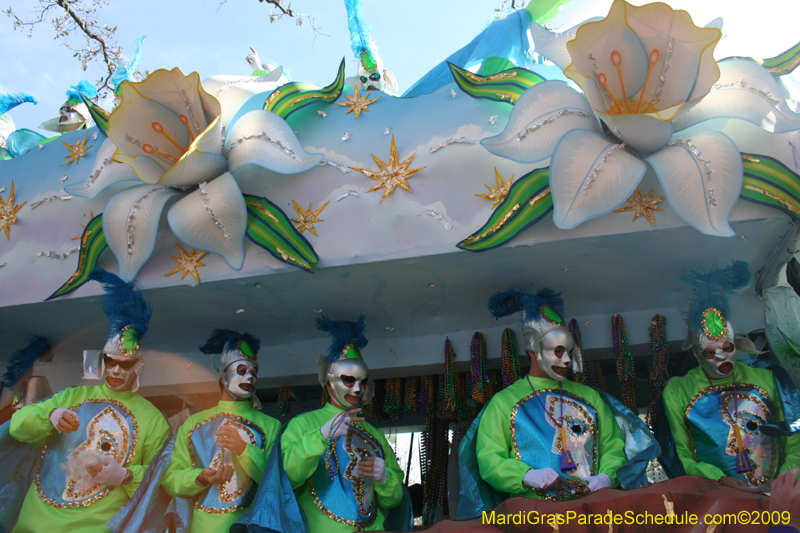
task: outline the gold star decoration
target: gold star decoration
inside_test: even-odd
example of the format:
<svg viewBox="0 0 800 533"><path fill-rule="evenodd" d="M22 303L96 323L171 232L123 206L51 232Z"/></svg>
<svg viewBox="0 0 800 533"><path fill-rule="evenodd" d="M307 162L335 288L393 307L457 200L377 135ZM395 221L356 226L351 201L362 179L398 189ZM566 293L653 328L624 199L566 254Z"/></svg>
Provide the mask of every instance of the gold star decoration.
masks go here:
<svg viewBox="0 0 800 533"><path fill-rule="evenodd" d="M497 188L494 188L487 184L485 186L489 191L489 193L481 194L476 194L475 196L487 199L493 201L492 209L496 208L500 204L501 204L506 197L510 189L514 177L513 174L506 184L495 167L496 181Z"/></svg>
<svg viewBox="0 0 800 533"><path fill-rule="evenodd" d="M15 200L14 183L12 179L9 195L6 203L0 195L0 228L4 231L8 240L10 237L10 227L17 222L17 218L16 213L27 203L25 202L16 206L14 204Z"/></svg>
<svg viewBox="0 0 800 533"><path fill-rule="evenodd" d="M354 96L352 97L344 95L348 101L343 103L337 102L333 104L349 107L348 112L347 110L346 115L353 111L357 120L362 110L363 111L369 111L368 106L378 100L380 96L372 100L369 99L369 95L365 94L362 98L359 93L358 85L354 85Z"/></svg>
<svg viewBox="0 0 800 533"><path fill-rule="evenodd" d="M176 243L179 253L179 257L171 257L179 264L171 271L164 275L167 276L183 271L182 280L186 277L187 274L191 274L195 278L198 283L200 282L199 275L196 269L201 266L207 266L199 261L208 252L204 251L196 252L194 248L192 248L190 253L186 253L182 248L179 243Z"/></svg>
<svg viewBox="0 0 800 533"><path fill-rule="evenodd" d="M391 143L390 160L388 164L373 155L372 156L375 162L379 167L380 171L372 171L360 168L350 167L351 169L359 172L379 182L367 191L367 193L383 188L384 190L381 202L387 198L398 186L412 194L412 191L407 182L408 179L427 167L423 167L416 169L407 169L416 154L413 154L402 162L398 162L398 157L394 134Z"/></svg>
<svg viewBox="0 0 800 533"><path fill-rule="evenodd" d="M624 212L631 211L635 212L633 221L643 215L654 227L656 226L653 211L662 209L656 205L665 199L664 195L652 197L653 189L644 196L638 186L633 195L627 199L629 204L613 211L616 212Z"/></svg>
<svg viewBox="0 0 800 533"><path fill-rule="evenodd" d="M318 236L313 224L324 221L318 218L319 215L329 202L327 202L317 209L312 211L312 204L309 204L308 210L304 210L297 202L293 200L298 217L296 218L292 218L291 221L296 223L296 228L302 234L306 229L316 236Z"/></svg>
<svg viewBox="0 0 800 533"><path fill-rule="evenodd" d="M86 225L82 225L83 230L82 233L77 236L72 238L71 240L80 240L83 236L83 232L86 228ZM90 211L90 220L94 218L93 214L94 213Z"/></svg>
<svg viewBox="0 0 800 533"><path fill-rule="evenodd" d="M61 166L74 162L78 163L82 157L87 156L87 150L92 147L92 145L86 146L86 142L88 137L88 132L82 140L77 140L74 146L65 142L61 141L70 151L70 153L64 157L69 161L63 162Z"/></svg>

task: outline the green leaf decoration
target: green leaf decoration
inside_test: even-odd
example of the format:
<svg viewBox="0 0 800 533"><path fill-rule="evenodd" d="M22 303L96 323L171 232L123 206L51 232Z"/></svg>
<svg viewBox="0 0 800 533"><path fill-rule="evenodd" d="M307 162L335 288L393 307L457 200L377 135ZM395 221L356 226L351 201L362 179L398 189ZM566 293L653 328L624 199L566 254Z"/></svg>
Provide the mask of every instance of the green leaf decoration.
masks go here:
<svg viewBox="0 0 800 533"><path fill-rule="evenodd" d="M478 99L486 99L498 102L505 102L513 105L526 90L536 84L546 80L542 76L526 69L517 67L486 76L475 74L448 62L453 77L460 89L472 97Z"/></svg>
<svg viewBox="0 0 800 533"><path fill-rule="evenodd" d="M267 198L244 194L244 198L247 206L248 216L246 235L250 240L267 251L280 261L313 273L319 258L308 241L294 226L284 212Z"/></svg>
<svg viewBox="0 0 800 533"><path fill-rule="evenodd" d="M82 95L81 96L82 100L89 110L91 117L100 131L105 135L107 135L110 113L101 108Z"/></svg>
<svg viewBox="0 0 800 533"><path fill-rule="evenodd" d="M800 63L800 41L796 45L780 54L771 58L763 59L739 56L732 56L724 60L732 59L752 61L760 65L770 72L774 76L780 76L790 74Z"/></svg>
<svg viewBox="0 0 800 533"><path fill-rule="evenodd" d="M103 231L102 222L102 213L90 220L86 226L81 237L78 267L74 274L57 290L44 301L48 301L72 292L84 284L88 279L89 274L95 269L99 258L103 251L108 247L106 241Z"/></svg>
<svg viewBox="0 0 800 533"><path fill-rule="evenodd" d="M264 109L273 112L285 120L294 113L310 105L321 102L333 102L339 98L344 88L344 76L345 63L344 58L340 64L337 76L333 83L321 89L316 85L298 82L292 82L279 87L272 92L265 102Z"/></svg>
<svg viewBox="0 0 800 533"><path fill-rule="evenodd" d="M553 204L549 186L549 168L535 170L523 176L515 183L511 187L504 201L495 210L487 222L475 233L459 243L457 247L468 251L481 252L502 246L526 229L542 220L553 208Z"/></svg>
<svg viewBox="0 0 800 533"><path fill-rule="evenodd" d="M783 331L778 328L778 331L787 345L792 351L794 356L800 358L800 346L789 338Z"/></svg>
<svg viewBox="0 0 800 533"><path fill-rule="evenodd" d="M800 218L800 176L778 160L764 155L743 153L744 182L740 197L751 202L776 208L795 218Z"/></svg>

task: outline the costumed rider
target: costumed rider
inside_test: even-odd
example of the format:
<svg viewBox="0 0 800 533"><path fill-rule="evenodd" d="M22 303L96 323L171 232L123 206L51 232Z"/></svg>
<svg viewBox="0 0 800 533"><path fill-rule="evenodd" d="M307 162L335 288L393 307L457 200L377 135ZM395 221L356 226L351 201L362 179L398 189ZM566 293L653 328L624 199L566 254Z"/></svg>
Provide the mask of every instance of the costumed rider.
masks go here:
<svg viewBox="0 0 800 533"><path fill-rule="evenodd" d="M739 360L739 352L759 353L748 337L736 337L731 322L730 295L749 285L751 277L747 263L734 260L730 265L715 267L709 271L688 271L680 278L691 285L693 296L686 318L688 336L682 348L691 350L699 365L680 377L674 377L666 385L662 394L664 408L678 456L686 474L705 477L734 486L750 485L768 490L770 481L780 473L800 466L800 434L793 434L785 420L800 419L800 394L781 365L762 359Z"/></svg>
<svg viewBox="0 0 800 533"><path fill-rule="evenodd" d="M363 16L363 0L344 0L347 11L352 50L358 63L358 74L356 82L359 91L363 92L370 91L380 91L395 95L399 89L393 70L386 69L375 45L372 41L370 28L366 23Z"/></svg>
<svg viewBox="0 0 800 533"><path fill-rule="evenodd" d="M77 85L70 88L67 92L68 99L61 107L59 111L59 117L47 120L38 127L41 129L56 132L62 134L71 131L82 129L88 129L92 124L91 116L89 109L83 101L82 97L89 99L94 98L98 96L98 92L95 86L84 79Z"/></svg>
<svg viewBox="0 0 800 533"><path fill-rule="evenodd" d="M102 385L73 387L57 393L48 399L21 409L12 416L9 434L19 441L43 445L34 481L27 490L13 533L51 533L55 531L72 531L84 533L108 533L106 523L129 499L139 485L150 462L160 451L169 434L168 423L160 411L147 400L136 394L144 364L139 341L147 330L152 310L132 282L127 283L112 274L98 268L88 278L102 283L105 291L103 310L111 322L111 329L100 357L84 352L84 379L103 379Z"/></svg>
<svg viewBox="0 0 800 533"><path fill-rule="evenodd" d="M191 517L182 517L178 530L188 532L227 532L235 521L247 511L252 502L266 465L269 452L280 430L280 422L261 412L255 389L259 367L257 357L260 341L254 336L225 329L217 329L200 349L205 355L222 354L218 375L221 398L217 406L191 416L179 427L171 460L161 484L169 496L194 499Z"/></svg>
<svg viewBox="0 0 800 533"><path fill-rule="evenodd" d="M617 473L628 461L623 434L615 418L618 412L635 431L644 451L635 466L632 486L640 486L646 479L646 462L660 453L656 443L646 437L648 433L636 416L616 401L609 407L609 398L590 387L566 379L570 369L576 372L582 371L582 356L563 318L563 301L560 295L547 287L534 294L513 289L493 295L489 302L489 310L498 318L522 311L522 329L525 349L531 360L530 374L495 395L478 416L466 435L460 450L461 492L457 518L473 517L492 508L509 495L551 500L565 500L619 485Z"/></svg>
<svg viewBox="0 0 800 533"><path fill-rule="evenodd" d="M317 321L317 328L330 334L332 341L328 356L320 355L317 367L320 383L328 392L331 401L321 409L299 415L290 421L281 438L283 466L305 517L310 533L349 532L355 530L410 530L410 524L400 526L389 523L388 510L408 507L410 503L403 488L403 473L384 434L358 416L362 407L370 402L374 393L374 385L360 351L368 342L364 335L365 322L362 315L357 323L346 321L333 321L322 315Z"/></svg>

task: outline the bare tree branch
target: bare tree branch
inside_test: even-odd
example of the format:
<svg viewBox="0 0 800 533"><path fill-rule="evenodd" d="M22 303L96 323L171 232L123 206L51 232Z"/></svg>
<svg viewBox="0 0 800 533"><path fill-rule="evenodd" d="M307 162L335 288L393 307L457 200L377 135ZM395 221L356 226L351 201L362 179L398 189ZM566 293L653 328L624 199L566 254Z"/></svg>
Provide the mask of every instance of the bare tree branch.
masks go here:
<svg viewBox="0 0 800 533"><path fill-rule="evenodd" d="M79 58L84 72L92 62L103 66L106 73L96 84L99 92L114 89L108 84L116 67L116 63L121 57L122 50L115 40L116 27L101 25L98 20L98 10L109 4L106 0L38 0L38 5L34 10L34 17L29 20L22 20L10 7L3 11L13 20L14 30L26 31L30 38L35 27L43 22L55 10L58 14L50 21L56 34L55 39L62 39L65 47L74 52L73 57ZM76 46L71 43L69 38L77 33L82 37L82 42Z"/></svg>

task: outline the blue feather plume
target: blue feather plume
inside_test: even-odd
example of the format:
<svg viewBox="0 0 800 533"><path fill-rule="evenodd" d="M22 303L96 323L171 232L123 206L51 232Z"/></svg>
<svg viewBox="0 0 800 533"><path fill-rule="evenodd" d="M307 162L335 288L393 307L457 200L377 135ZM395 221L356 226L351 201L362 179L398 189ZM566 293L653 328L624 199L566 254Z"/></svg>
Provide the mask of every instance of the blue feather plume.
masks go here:
<svg viewBox="0 0 800 533"><path fill-rule="evenodd" d="M23 103L29 103L38 104L38 101L31 95L21 92L9 93L0 95L0 116L1 116L10 110Z"/></svg>
<svg viewBox="0 0 800 533"><path fill-rule="evenodd" d="M120 59L114 62L114 70L109 81L115 89L119 87L119 85L125 81L134 81L134 74L139 63L142 57L142 45L146 38L145 36L139 38L135 40L136 49L134 57L131 61L126 63L124 60Z"/></svg>
<svg viewBox="0 0 800 533"><path fill-rule="evenodd" d="M124 327L131 325L139 334L140 339L147 331L152 312L150 306L144 298L140 290L135 286L134 282L127 283L114 274L99 268L91 272L88 279L97 281L102 284L104 291L103 313L109 318L111 327L107 338L111 338L120 333Z"/></svg>
<svg viewBox="0 0 800 533"><path fill-rule="evenodd" d="M689 284L693 293L689 310L683 313L691 330L696 331L701 327L702 319L702 314L708 307L714 307L721 311L723 317L729 318L731 313L729 297L737 290L746 287L750 282L751 276L747 262L736 260L723 267L713 266L711 270L705 271L701 269L693 270L685 270L679 279Z"/></svg>
<svg viewBox="0 0 800 533"><path fill-rule="evenodd" d="M82 95L90 99L98 96L98 92L95 85L85 80L83 80L76 85L70 87L66 93L69 100L75 99L81 102L81 95Z"/></svg>
<svg viewBox="0 0 800 533"><path fill-rule="evenodd" d="M326 315L321 315L316 321L316 325L317 329L327 332L332 338L331 344L327 358L329 364L334 362L341 354L345 346L352 344L362 350L368 343L368 339L364 336L365 326L365 319L364 315L360 315L358 322L346 321L336 321L330 320Z"/></svg>
<svg viewBox="0 0 800 533"><path fill-rule="evenodd" d="M1 381L8 387L14 387L33 367L35 363L49 348L46 338L39 336L31 336L28 346L13 353L10 358L5 372Z"/></svg>
<svg viewBox="0 0 800 533"><path fill-rule="evenodd" d="M200 351L206 354L221 354L228 343L235 344L241 341L245 341L250 347L256 356L260 348L260 339L246 332L242 333L227 329L214 329L210 336L204 344L198 347Z"/></svg>
<svg viewBox="0 0 800 533"><path fill-rule="evenodd" d="M563 316L564 312L564 303L560 293L550 288L543 288L534 295L516 288L511 288L504 292L495 293L489 300L488 307L493 316L499 318L523 311L522 322L537 321L542 318L540 309L541 305L547 305Z"/></svg>
<svg viewBox="0 0 800 533"><path fill-rule="evenodd" d="M363 0L345 0L345 4L348 16L348 25L351 41L351 47L358 61L364 52L374 54L374 46L371 40L371 32L370 28L366 23L363 16Z"/></svg>

